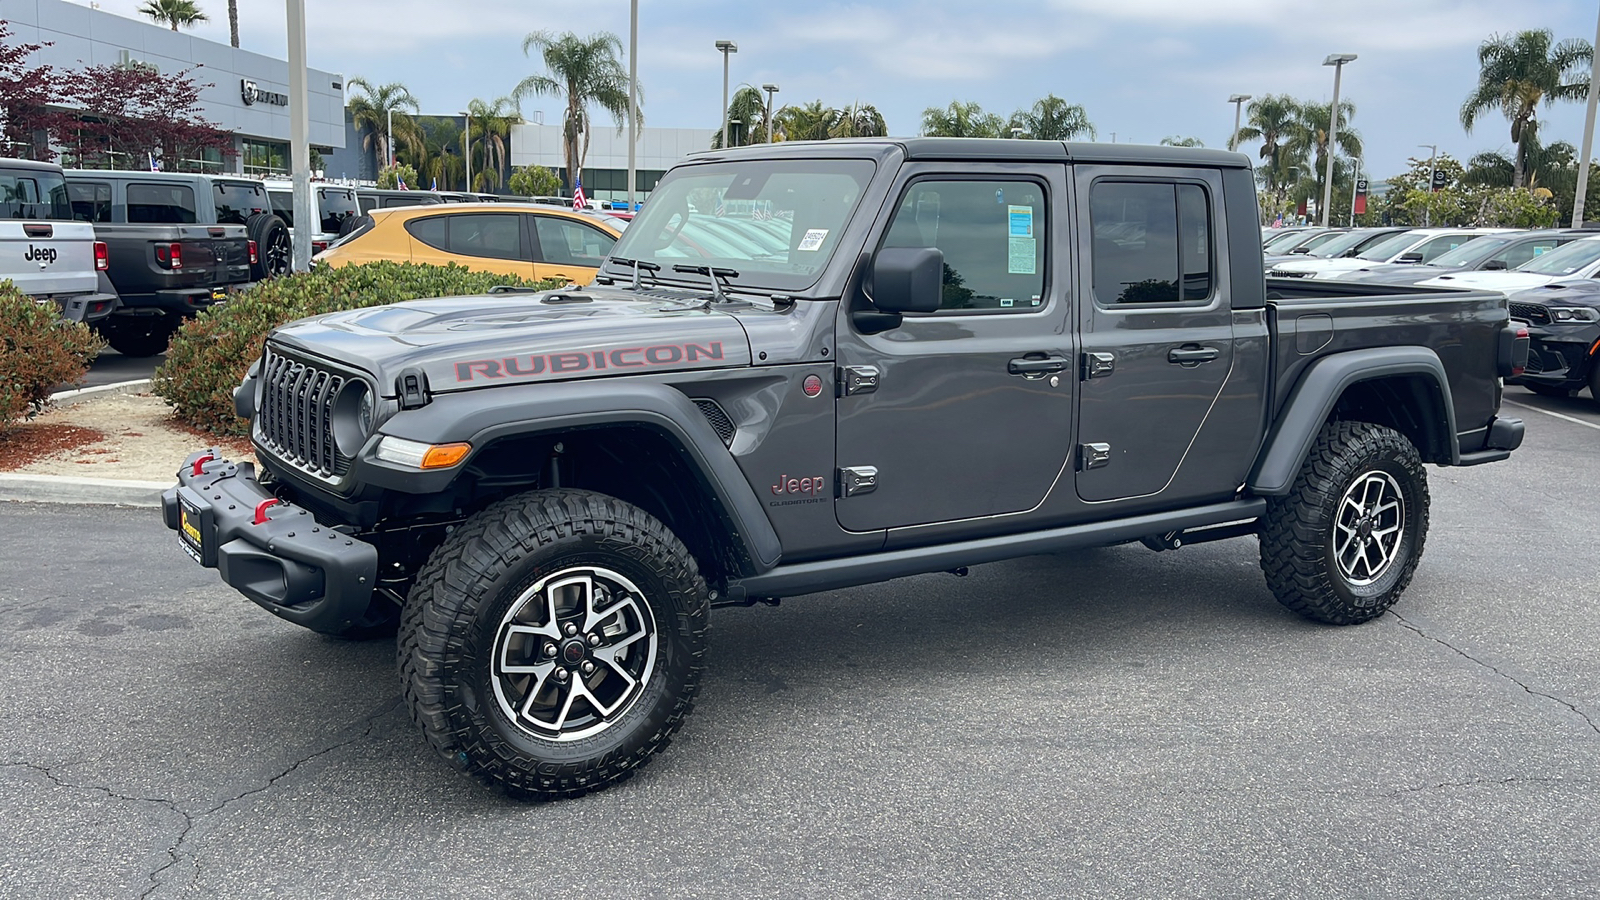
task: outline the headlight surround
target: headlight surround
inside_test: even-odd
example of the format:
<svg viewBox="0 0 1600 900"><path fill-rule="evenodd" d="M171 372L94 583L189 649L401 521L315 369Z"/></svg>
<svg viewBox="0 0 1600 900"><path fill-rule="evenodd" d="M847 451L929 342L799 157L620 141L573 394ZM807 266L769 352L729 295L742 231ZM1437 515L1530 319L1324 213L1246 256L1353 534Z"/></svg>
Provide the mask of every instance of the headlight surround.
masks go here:
<svg viewBox="0 0 1600 900"><path fill-rule="evenodd" d="M359 379L351 379L341 388L334 400L331 418L335 443L340 453L348 457L354 457L371 434L374 398L372 392L366 383Z"/></svg>
<svg viewBox="0 0 1600 900"><path fill-rule="evenodd" d="M1600 322L1600 311L1586 307L1548 307L1552 322L1567 324L1584 324Z"/></svg>

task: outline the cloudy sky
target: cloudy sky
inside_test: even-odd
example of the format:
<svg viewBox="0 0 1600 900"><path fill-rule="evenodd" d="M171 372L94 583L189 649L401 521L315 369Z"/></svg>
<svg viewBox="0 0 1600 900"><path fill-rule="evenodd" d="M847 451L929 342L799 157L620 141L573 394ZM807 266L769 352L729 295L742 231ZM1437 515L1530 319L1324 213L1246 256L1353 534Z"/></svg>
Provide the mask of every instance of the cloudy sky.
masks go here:
<svg viewBox="0 0 1600 900"><path fill-rule="evenodd" d="M946 0L778 3L743 0L641 0L639 65L648 125L716 128L720 116L721 60L714 41L734 39L733 82L781 84L780 102L873 103L897 136L916 133L922 109L961 98L1005 114L1051 92L1085 106L1102 139L1154 143L1169 135L1199 137L1207 146L1224 146L1233 122L1229 94L1288 93L1307 100L1330 100L1333 70L1319 65L1329 52L1357 53L1361 58L1346 67L1342 93L1359 107L1354 123L1365 140L1368 169L1376 178L1396 173L1424 142L1460 156L1509 146L1508 126L1497 116L1483 119L1470 136L1459 126L1459 106L1477 79L1476 47L1491 34L1544 27L1562 38L1594 38L1597 0L1122 0ZM470 98L494 99L540 67L520 53L522 35L534 30L613 31L627 39L628 2L614 0L308 0L310 64L320 69L407 84L429 114L459 110ZM239 0L243 46L272 55L285 53L283 6L270 0ZM1545 138L1580 142L1584 108L1580 102L1542 111ZM194 33L227 42L225 0L197 0L211 18ZM131 16L140 0L98 0L102 9ZM524 104L525 115L542 106L552 116L557 106L548 99Z"/></svg>

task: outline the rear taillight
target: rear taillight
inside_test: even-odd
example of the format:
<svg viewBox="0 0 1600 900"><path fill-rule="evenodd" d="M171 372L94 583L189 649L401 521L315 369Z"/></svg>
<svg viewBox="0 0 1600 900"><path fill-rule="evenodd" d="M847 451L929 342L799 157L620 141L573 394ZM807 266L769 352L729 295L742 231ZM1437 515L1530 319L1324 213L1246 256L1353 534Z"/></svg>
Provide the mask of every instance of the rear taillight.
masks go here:
<svg viewBox="0 0 1600 900"><path fill-rule="evenodd" d="M181 244L175 242L168 244L155 244L155 255L158 262L169 269L179 269L183 268Z"/></svg>
<svg viewBox="0 0 1600 900"><path fill-rule="evenodd" d="M1517 328L1516 337L1518 344L1525 348L1530 341L1530 333L1527 327L1523 326ZM1513 357L1514 360L1520 358L1523 364L1517 364L1514 362L1512 368L1512 376L1519 376L1523 374L1525 370L1525 364L1527 357L1526 350L1518 356Z"/></svg>
<svg viewBox="0 0 1600 900"><path fill-rule="evenodd" d="M259 260L258 245L255 240L248 240L248 251L249 263L253 265L257 264Z"/></svg>
<svg viewBox="0 0 1600 900"><path fill-rule="evenodd" d="M313 241L311 246L313 254L324 252L328 249L329 243L325 241Z"/></svg>
<svg viewBox="0 0 1600 900"><path fill-rule="evenodd" d="M93 245L95 268L98 271L109 271L109 254L108 245L104 242L95 241Z"/></svg>

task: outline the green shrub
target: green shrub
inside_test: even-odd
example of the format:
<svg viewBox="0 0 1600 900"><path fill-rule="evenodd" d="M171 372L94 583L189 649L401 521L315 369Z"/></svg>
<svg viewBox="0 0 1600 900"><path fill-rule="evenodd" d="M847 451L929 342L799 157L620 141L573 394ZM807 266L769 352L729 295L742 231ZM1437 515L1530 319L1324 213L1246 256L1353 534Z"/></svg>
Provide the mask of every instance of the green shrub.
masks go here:
<svg viewBox="0 0 1600 900"><path fill-rule="evenodd" d="M533 197L540 196L554 196L559 194L561 186L560 178L548 168L538 165L519 168L511 174L508 184L510 191L516 195Z"/></svg>
<svg viewBox="0 0 1600 900"><path fill-rule="evenodd" d="M267 334L282 324L315 315L423 298L480 294L497 285L511 284L559 287L559 282L534 283L508 276L472 271L458 265L440 266L387 262L333 268L323 265L306 272L263 282L186 322L172 339L165 363L154 373L153 390L170 404L181 421L216 435L247 435L247 423L234 414L232 393L260 353Z"/></svg>
<svg viewBox="0 0 1600 900"><path fill-rule="evenodd" d="M416 169L409 165L402 163L398 163L393 166L385 166L380 169L377 177L376 184L379 189L396 189L402 180L410 190L420 190L417 183L419 177Z"/></svg>
<svg viewBox="0 0 1600 900"><path fill-rule="evenodd" d="M56 385L78 382L104 344L87 326L62 320L55 303L41 304L17 289L9 280L0 281L0 431L41 411Z"/></svg>

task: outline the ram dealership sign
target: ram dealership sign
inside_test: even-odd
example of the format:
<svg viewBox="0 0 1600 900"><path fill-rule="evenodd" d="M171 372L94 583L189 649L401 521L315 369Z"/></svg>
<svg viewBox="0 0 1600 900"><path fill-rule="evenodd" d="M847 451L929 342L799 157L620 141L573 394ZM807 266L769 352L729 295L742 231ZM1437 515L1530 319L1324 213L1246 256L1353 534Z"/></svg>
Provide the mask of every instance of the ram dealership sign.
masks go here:
<svg viewBox="0 0 1600 900"><path fill-rule="evenodd" d="M241 97L246 106L262 103L287 107L289 98L284 94L260 89L254 81L247 79L241 79Z"/></svg>

